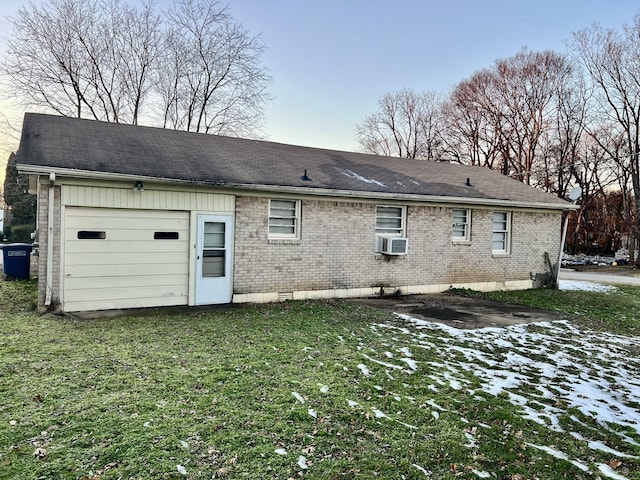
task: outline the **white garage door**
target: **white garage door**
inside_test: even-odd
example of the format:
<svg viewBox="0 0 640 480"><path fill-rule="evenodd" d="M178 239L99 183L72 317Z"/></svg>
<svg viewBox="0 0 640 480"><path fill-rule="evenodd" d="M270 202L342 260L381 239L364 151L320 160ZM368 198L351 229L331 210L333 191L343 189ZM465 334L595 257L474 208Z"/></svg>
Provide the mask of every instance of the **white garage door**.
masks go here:
<svg viewBox="0 0 640 480"><path fill-rule="evenodd" d="M186 305L188 300L188 254L189 216L187 212L96 208L67 207L65 214L64 291L63 309L67 311L74 311L178 305Z"/></svg>

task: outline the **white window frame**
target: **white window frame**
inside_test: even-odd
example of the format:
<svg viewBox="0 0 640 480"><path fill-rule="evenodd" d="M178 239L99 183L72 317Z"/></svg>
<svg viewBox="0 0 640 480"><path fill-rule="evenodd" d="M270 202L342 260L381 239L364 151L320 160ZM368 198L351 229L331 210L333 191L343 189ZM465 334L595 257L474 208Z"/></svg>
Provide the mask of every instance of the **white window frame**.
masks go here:
<svg viewBox="0 0 640 480"><path fill-rule="evenodd" d="M301 201L283 198L275 198L269 200L268 223L268 239L289 239L300 240L300 235ZM293 204L294 216L287 216L277 215L272 210L272 202L287 202ZM275 227L273 220L282 219L293 220L293 233L272 232L272 227Z"/></svg>
<svg viewBox="0 0 640 480"><path fill-rule="evenodd" d="M376 205L376 236L393 237L406 237L406 206L392 205ZM401 212L399 217L392 217L400 219L400 228L378 228L379 208L390 208L397 209Z"/></svg>
<svg viewBox="0 0 640 480"><path fill-rule="evenodd" d="M471 209L458 208L454 208L452 212L452 241L457 242L470 242L471 238L472 213ZM465 222L461 224L456 224L456 212L465 212ZM456 234L456 227L460 227L458 226L463 226L464 234L461 236Z"/></svg>
<svg viewBox="0 0 640 480"><path fill-rule="evenodd" d="M506 255L510 254L511 246L512 217L512 212L506 211L494 211L492 215L492 253L495 255ZM496 230L496 222L495 217L499 214L504 216L505 229ZM494 249L495 235L504 235L502 242L504 245L504 249ZM500 223L504 223L501 220Z"/></svg>

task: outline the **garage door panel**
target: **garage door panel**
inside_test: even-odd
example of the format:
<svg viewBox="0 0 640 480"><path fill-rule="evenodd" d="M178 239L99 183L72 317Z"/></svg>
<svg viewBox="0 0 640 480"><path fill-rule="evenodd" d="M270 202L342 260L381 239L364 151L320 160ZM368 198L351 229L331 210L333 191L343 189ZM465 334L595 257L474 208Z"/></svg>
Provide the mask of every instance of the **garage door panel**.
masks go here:
<svg viewBox="0 0 640 480"><path fill-rule="evenodd" d="M117 223L118 228L128 229L140 227L140 220L146 220L149 225L161 225L167 222L178 225L182 224L188 225L189 221L183 216L184 212L177 212L153 210L138 210L116 209L105 208L103 212L95 216L96 209L88 208L86 212L78 212L78 208L69 207L75 210L71 217L68 217L67 225L74 228L84 228L88 226L97 227L107 225L114 226L114 219ZM162 218L159 218L156 214L162 211Z"/></svg>
<svg viewBox="0 0 640 480"><path fill-rule="evenodd" d="M133 301L137 301L142 299L161 298L172 298L183 297L185 294L179 285L173 287L164 285L162 287L154 286L139 287L134 288L124 287L111 287L108 289L83 289L79 290L74 301L86 302L93 301L100 302L117 300L118 301L124 301L128 299Z"/></svg>
<svg viewBox="0 0 640 480"><path fill-rule="evenodd" d="M121 288L137 288L140 284L140 277L125 276L113 277L106 277L93 279L90 286L84 277L76 276L78 277L66 277L65 282L68 287L74 290L109 289L114 287ZM144 278L145 286L177 286L182 285L184 275L150 275Z"/></svg>
<svg viewBox="0 0 640 480"><path fill-rule="evenodd" d="M67 255L67 267L87 265L127 264L131 263L131 258L118 252L87 252L83 253L72 253ZM184 252L169 251L157 252L140 251L135 253L135 264L152 265L159 263L175 265L186 265L188 261L188 255Z"/></svg>
<svg viewBox="0 0 640 480"><path fill-rule="evenodd" d="M177 274L187 275L188 271L187 265L175 264L171 263L155 264L130 263L114 264L101 264L95 263L91 265L70 265L65 268L65 278L78 277L90 280L97 278L114 278L131 277L138 278L140 282L145 282L147 276L167 276ZM145 283L138 283L139 285Z"/></svg>
<svg viewBox="0 0 640 480"><path fill-rule="evenodd" d="M131 308L158 305L184 305L188 303L189 219L188 212L69 207L65 211L64 309L70 311L112 308ZM173 232L178 238L153 239L155 232ZM79 231L92 232L93 238L78 239Z"/></svg>
<svg viewBox="0 0 640 480"><path fill-rule="evenodd" d="M149 297L137 299L120 299L114 298L110 300L96 301L98 300L74 301L71 305L72 310L67 308L67 311L80 311L103 310L152 307L158 307L182 305L187 304L174 297Z"/></svg>
<svg viewBox="0 0 640 480"><path fill-rule="evenodd" d="M86 254L94 255L107 253L120 254L126 249L126 255L135 254L148 253L153 255L160 256L168 254L177 256L185 254L186 243L159 245L150 246L143 243L133 242L112 242L103 245L90 244L84 247L82 244L74 245L71 251L76 252L69 255Z"/></svg>

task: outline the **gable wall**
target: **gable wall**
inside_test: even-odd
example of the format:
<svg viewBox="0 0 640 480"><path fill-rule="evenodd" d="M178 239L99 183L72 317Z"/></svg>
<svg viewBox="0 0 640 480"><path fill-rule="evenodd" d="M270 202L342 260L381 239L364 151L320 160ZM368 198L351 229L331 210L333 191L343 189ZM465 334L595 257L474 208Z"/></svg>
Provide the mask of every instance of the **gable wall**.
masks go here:
<svg viewBox="0 0 640 480"><path fill-rule="evenodd" d="M492 255L491 249L493 209L474 208L472 215L472 237L470 243L453 243L451 237L453 207L414 205L407 206L406 234L409 241L409 255L390 257L375 253L375 203L303 199L301 214L301 237L299 241L274 241L268 239L268 198L240 196L236 200L236 223L234 283L235 301L265 301L280 298L297 298L331 296L345 296L379 293L380 286L390 287L386 291L397 289L402 293L417 293L443 290L452 285L489 289L531 287L530 273L547 271L544 258L545 250L554 259L558 255L560 239L560 212L512 211L511 253L507 256ZM314 291L326 293L301 293Z"/></svg>

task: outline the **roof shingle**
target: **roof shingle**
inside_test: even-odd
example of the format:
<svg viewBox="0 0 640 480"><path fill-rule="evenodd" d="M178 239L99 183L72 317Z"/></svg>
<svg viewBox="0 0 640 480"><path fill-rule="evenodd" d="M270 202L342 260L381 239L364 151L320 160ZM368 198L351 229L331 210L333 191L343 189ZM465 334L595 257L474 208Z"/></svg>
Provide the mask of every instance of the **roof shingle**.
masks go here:
<svg viewBox="0 0 640 480"><path fill-rule="evenodd" d="M424 197L425 201L441 198L453 198L470 203L482 203L486 200L556 209L570 208L572 204L485 168L371 155L196 133L31 113L26 113L24 120L17 160L19 168L28 171L54 169L73 171L119 174L124 176L152 178L201 184L230 186L289 187L303 189L310 193L323 191L348 192L365 197L380 195ZM311 181L302 178L305 172ZM473 186L466 186L468 177Z"/></svg>

